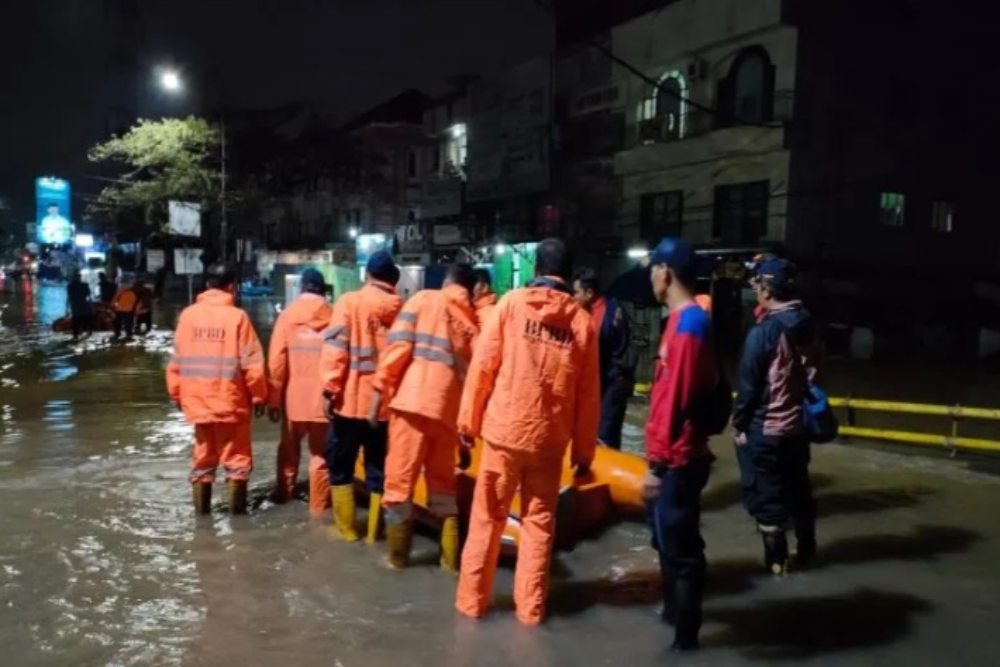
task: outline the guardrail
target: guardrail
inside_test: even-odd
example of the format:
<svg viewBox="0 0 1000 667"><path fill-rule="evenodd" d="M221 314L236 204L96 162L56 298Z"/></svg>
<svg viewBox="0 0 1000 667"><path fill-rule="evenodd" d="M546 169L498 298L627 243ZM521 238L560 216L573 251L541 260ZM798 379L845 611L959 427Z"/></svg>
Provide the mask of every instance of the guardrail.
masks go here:
<svg viewBox="0 0 1000 667"><path fill-rule="evenodd" d="M839 430L840 436L890 441L932 447L942 447L953 451L959 449L985 452L1000 453L1000 440L966 437L958 434L960 420L969 419L1000 422L1000 409L951 405L943 405L857 398L852 397L830 397L831 407L847 410L847 423L841 423ZM950 434L941 434L857 426L857 411L864 411L951 418ZM649 383L635 384L635 393L648 394L650 387Z"/></svg>

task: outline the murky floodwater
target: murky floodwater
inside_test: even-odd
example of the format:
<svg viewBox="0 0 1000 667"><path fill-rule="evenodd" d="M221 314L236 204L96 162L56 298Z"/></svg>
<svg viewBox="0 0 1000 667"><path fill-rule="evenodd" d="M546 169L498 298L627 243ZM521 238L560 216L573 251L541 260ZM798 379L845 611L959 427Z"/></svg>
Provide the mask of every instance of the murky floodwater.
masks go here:
<svg viewBox="0 0 1000 667"><path fill-rule="evenodd" d="M656 563L641 523L621 523L555 560L550 622L538 630L521 629L510 615L510 571L497 578L499 614L480 624L457 618L452 611L454 580L437 570L433 542L417 540L414 568L392 574L381 567L382 550L329 541L324 526L310 521L302 501L278 507L264 501L274 473L275 428L267 422L255 423L256 468L251 488L259 505L249 517L231 519L220 511L200 523L191 514L187 481L191 431L166 399L162 373L170 340L162 327L141 343L112 346L103 333L78 346L49 331L48 323L65 312L63 286L7 286L0 297L3 311L0 333L0 643L3 665L157 665L282 664L309 665L536 665L663 664L672 634L657 621ZM738 664L758 660L800 660L829 664L994 664L1000 640L995 631L1000 604L1000 525L995 516L1000 486L989 462L918 456L896 449L829 446L815 449L822 557L815 569L778 581L759 574L757 537L738 503L735 465L728 447L721 441L714 446L720 458L705 496L704 526L711 564L703 653L683 660L691 664ZM249 306L264 335L272 317L269 303L256 301ZM639 444L642 405L635 405L626 434L632 447ZM160 313L160 327L171 324L172 313Z"/></svg>

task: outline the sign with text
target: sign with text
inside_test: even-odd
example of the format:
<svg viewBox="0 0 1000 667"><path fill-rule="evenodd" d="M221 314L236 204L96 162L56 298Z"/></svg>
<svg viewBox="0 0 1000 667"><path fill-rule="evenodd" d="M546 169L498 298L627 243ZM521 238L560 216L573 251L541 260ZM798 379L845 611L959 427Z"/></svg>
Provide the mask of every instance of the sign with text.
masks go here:
<svg viewBox="0 0 1000 667"><path fill-rule="evenodd" d="M71 190L69 182L60 178L48 177L36 178L36 215L35 240L42 244L50 244L61 245L69 244L73 238L73 226L71 222Z"/></svg>
<svg viewBox="0 0 1000 667"><path fill-rule="evenodd" d="M146 271L154 273L165 267L165 250L151 249L146 251Z"/></svg>

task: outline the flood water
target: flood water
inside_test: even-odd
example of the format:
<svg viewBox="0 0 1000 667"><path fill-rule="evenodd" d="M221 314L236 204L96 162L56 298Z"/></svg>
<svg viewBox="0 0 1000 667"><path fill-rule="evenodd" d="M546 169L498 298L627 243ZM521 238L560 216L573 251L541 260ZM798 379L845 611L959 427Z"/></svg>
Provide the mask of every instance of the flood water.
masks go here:
<svg viewBox="0 0 1000 667"><path fill-rule="evenodd" d="M820 558L814 568L777 581L761 573L758 537L739 504L736 466L727 442L713 443L719 458L704 499L710 575L702 653L677 659L667 652L673 634L658 621L657 567L642 523L623 522L555 558L549 623L539 629L520 628L510 611L511 571L503 570L497 581L497 614L477 624L452 612L455 581L435 567L435 543L417 539L414 567L397 574L382 568L383 549L329 540L324 523L310 521L304 501L276 507L265 500L272 483L277 430L269 422L254 423L256 466L251 486L255 507L248 517L229 518L221 508L222 484L216 485L216 509L210 519L194 519L187 480L192 431L166 397L163 377L174 310L158 313L159 327L145 342L112 346L104 333L78 345L49 330L51 321L65 312L64 286L6 285L0 296L0 641L2 665L365 665L569 665L742 664L766 660L824 664L996 664L1000 610L1000 478L992 461L945 457L876 445L817 446L813 466L820 510ZM273 317L273 304L259 300L248 305L264 337ZM643 405L634 405L626 429L630 447L639 447Z"/></svg>

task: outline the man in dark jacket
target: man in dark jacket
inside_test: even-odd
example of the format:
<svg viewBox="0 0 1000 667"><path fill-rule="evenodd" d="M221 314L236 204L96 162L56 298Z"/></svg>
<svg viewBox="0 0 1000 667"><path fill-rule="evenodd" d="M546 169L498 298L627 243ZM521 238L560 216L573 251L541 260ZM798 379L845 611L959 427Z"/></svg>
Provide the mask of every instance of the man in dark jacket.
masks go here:
<svg viewBox="0 0 1000 667"><path fill-rule="evenodd" d="M810 443L805 431L803 408L808 384L816 373L814 347L816 335L814 322L799 300L794 298L794 267L786 260L768 256L756 266L751 282L763 315L747 336L739 371L739 385L732 421L742 479L744 506L757 522L763 538L766 565L776 575L784 574L787 566L788 548L785 531L790 520L794 522L799 562L805 562L815 554L815 506L809 474Z"/></svg>
<svg viewBox="0 0 1000 667"><path fill-rule="evenodd" d="M588 267L576 271L573 282L574 296L579 305L591 314L593 327L599 338L601 395L601 416L598 437L600 444L617 449L621 449L621 436L628 400L632 393L634 381L634 364L631 359L631 343L629 323L620 305L615 299L606 297L601 294L596 272Z"/></svg>
<svg viewBox="0 0 1000 667"><path fill-rule="evenodd" d="M80 272L75 270L67 288L67 299L71 315L72 322L73 340L78 339L84 331L89 335L93 333L94 327L94 316L91 299L91 290L89 285L82 281Z"/></svg>

